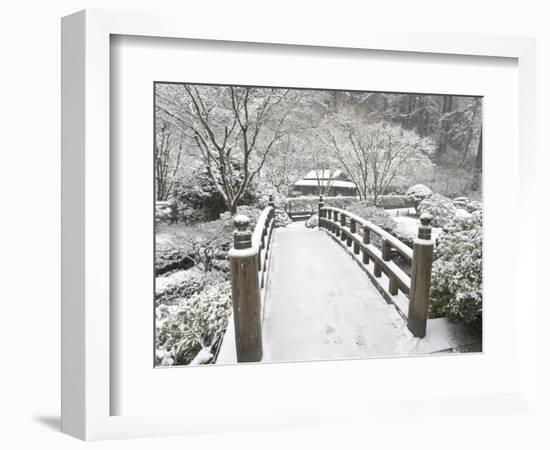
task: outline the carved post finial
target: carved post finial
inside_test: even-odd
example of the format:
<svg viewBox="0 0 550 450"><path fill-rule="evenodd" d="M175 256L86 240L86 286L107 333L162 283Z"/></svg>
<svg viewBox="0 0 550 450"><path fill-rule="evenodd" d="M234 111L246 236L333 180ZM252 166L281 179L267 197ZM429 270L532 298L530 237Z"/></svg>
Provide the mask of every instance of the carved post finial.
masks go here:
<svg viewBox="0 0 550 450"><path fill-rule="evenodd" d="M430 240L431 238L431 225L432 217L430 214L424 213L420 216L420 220L421 224L418 229L418 237L419 239Z"/></svg>
<svg viewBox="0 0 550 450"><path fill-rule="evenodd" d="M243 249L250 248L252 243L252 234L249 228L250 221L248 217L242 214L238 214L234 217L233 221L236 228L233 233L234 243L234 249Z"/></svg>

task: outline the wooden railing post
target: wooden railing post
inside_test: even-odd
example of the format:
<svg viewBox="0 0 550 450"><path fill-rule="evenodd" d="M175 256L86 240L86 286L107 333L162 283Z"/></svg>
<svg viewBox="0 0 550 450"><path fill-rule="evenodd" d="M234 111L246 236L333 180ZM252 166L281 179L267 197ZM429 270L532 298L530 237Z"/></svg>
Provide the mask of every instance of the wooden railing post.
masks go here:
<svg viewBox="0 0 550 450"><path fill-rule="evenodd" d="M346 216L342 213L340 213L340 223L342 228L340 237L341 241L347 240L346 239L346 234L344 229L346 225Z"/></svg>
<svg viewBox="0 0 550 450"><path fill-rule="evenodd" d="M229 254L231 277L233 312L237 358L237 362L254 362L261 361L262 355L261 305L258 272L258 249L252 247L252 234L249 228L249 219L243 215L235 215L234 222L236 229L233 234L234 238L234 245Z"/></svg>
<svg viewBox="0 0 550 450"><path fill-rule="evenodd" d="M390 242L386 239L382 239L382 259L385 261L391 261L391 254L392 248ZM389 286L388 290L391 295L397 295L398 291L398 287L395 278L388 273L389 281Z"/></svg>
<svg viewBox="0 0 550 450"><path fill-rule="evenodd" d="M270 218L274 217L275 213L275 205L274 198L272 194L270 194L268 200L268 206L272 208L271 212L270 213Z"/></svg>
<svg viewBox="0 0 550 450"><path fill-rule="evenodd" d="M359 244L356 239L354 239L353 244L353 252L355 255L359 254ZM352 220L351 225L351 232L355 235L357 231L357 224L355 220Z"/></svg>
<svg viewBox="0 0 550 450"><path fill-rule="evenodd" d="M318 227L321 228L322 228L322 223L323 213L322 209L324 206L323 200L323 196L321 195L319 196L318 207Z"/></svg>
<svg viewBox="0 0 550 450"><path fill-rule="evenodd" d="M266 223L267 229L268 227L268 233L271 229L271 224L270 222L275 219L275 204L273 195L269 194L268 206L272 208L270 212L269 213L268 219ZM271 236L272 235L268 236L268 240L269 240Z"/></svg>
<svg viewBox="0 0 550 450"><path fill-rule="evenodd" d="M390 259L391 251L391 246L389 246L389 242L388 242L384 239L382 239L382 259L386 261ZM375 260L374 264L374 268L373 272L375 277L381 277L382 273L382 269L381 264L377 261L379 260Z"/></svg>
<svg viewBox="0 0 550 450"><path fill-rule="evenodd" d="M386 239L382 239L382 259L385 261L390 261L391 259L391 246L390 242Z"/></svg>
<svg viewBox="0 0 550 450"><path fill-rule="evenodd" d="M378 278L381 277L382 271L382 269L380 264L376 259L374 263L374 268L373 272L374 276Z"/></svg>
<svg viewBox="0 0 550 450"><path fill-rule="evenodd" d="M434 242L431 238L431 216L424 214L420 218L421 224L418 231L418 237L414 240L413 247L413 255L411 277L411 284L408 317L408 327L415 337L425 337L427 320L432 267Z"/></svg>
<svg viewBox="0 0 550 450"><path fill-rule="evenodd" d="M363 242L365 245L370 244L370 230L365 226L364 225L363 232ZM368 264L369 262L369 256L366 250L364 248L363 251L363 258L362 260L364 264Z"/></svg>
<svg viewBox="0 0 550 450"><path fill-rule="evenodd" d="M351 235L355 233L356 224L355 226L355 221L354 219L350 217L349 227L350 229L350 233L347 238L347 246L351 248L353 240Z"/></svg>
<svg viewBox="0 0 550 450"><path fill-rule="evenodd" d="M333 211L334 217L334 223L335 221L334 228L335 234L337 237L340 236L340 230L338 226L338 213L337 211Z"/></svg>

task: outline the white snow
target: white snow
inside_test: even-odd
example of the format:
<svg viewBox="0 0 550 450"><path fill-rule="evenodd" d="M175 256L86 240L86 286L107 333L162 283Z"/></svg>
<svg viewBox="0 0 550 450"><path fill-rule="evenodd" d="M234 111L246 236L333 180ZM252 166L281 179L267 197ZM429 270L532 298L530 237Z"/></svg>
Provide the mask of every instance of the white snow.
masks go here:
<svg viewBox="0 0 550 450"><path fill-rule="evenodd" d="M155 279L155 290L157 295L161 294L166 291L174 288L182 283L183 281L196 273L201 273L199 269L193 268L187 270L182 270L171 273L167 276L157 276Z"/></svg>
<svg viewBox="0 0 550 450"><path fill-rule="evenodd" d="M202 348L199 352L189 364L190 365L199 365L206 364L212 359L214 355L211 353L209 348Z"/></svg>
<svg viewBox="0 0 550 450"><path fill-rule="evenodd" d="M472 213L471 215L468 211L464 210L466 209L458 208L455 213L455 217L459 219L468 219L472 217Z"/></svg>

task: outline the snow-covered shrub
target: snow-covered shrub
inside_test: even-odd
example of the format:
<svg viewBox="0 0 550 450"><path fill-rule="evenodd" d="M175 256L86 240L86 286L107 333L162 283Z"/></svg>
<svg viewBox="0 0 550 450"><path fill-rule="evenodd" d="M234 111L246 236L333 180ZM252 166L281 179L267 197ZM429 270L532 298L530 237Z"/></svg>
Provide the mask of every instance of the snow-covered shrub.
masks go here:
<svg viewBox="0 0 550 450"><path fill-rule="evenodd" d="M417 184L407 189L406 196L413 205L419 214L421 213L418 210L418 205L424 200L432 196L433 194L432 190L428 187L422 184Z"/></svg>
<svg viewBox="0 0 550 450"><path fill-rule="evenodd" d="M324 197L323 200L325 206L328 206L342 209L346 209L353 204L357 203L357 197L353 196L331 196L329 197ZM318 203L315 203L315 208L317 208Z"/></svg>
<svg viewBox="0 0 550 450"><path fill-rule="evenodd" d="M237 207L237 214L245 215L249 219L250 223L249 228L253 230L263 210L255 206L242 205ZM228 229L232 232L234 229L233 217L230 213L226 211L220 215L220 219L223 223L224 227Z"/></svg>
<svg viewBox="0 0 550 450"><path fill-rule="evenodd" d="M155 300L157 305L162 304L173 304L182 298L187 298L203 290L208 285L212 283L221 281L220 277L210 272L204 272L193 269L191 270L185 270L177 272L169 276L156 278L156 285Z"/></svg>
<svg viewBox="0 0 550 450"><path fill-rule="evenodd" d="M465 208L468 212L472 213L476 211L481 211L482 209L482 203L478 201L468 201L468 202L465 207Z"/></svg>
<svg viewBox="0 0 550 450"><path fill-rule="evenodd" d="M298 211L309 211L316 212L318 208L319 196L312 196L301 196L289 198L288 203L287 210ZM325 206L333 207L342 209L346 209L357 202L357 197L353 196L323 196L323 202Z"/></svg>
<svg viewBox="0 0 550 450"><path fill-rule="evenodd" d="M378 206L387 209L405 208L415 206L415 204L410 196L406 195L386 194L378 197L377 202ZM372 197L368 197L372 204L374 200Z"/></svg>
<svg viewBox="0 0 550 450"><path fill-rule="evenodd" d="M318 214L314 214L306 221L305 226L308 228L314 228L318 227L319 221L319 219Z"/></svg>
<svg viewBox="0 0 550 450"><path fill-rule="evenodd" d="M418 234L418 226L412 227L402 221L396 220L397 224L395 228L393 229L392 234L405 244L412 248L414 240Z"/></svg>
<svg viewBox="0 0 550 450"><path fill-rule="evenodd" d="M174 186L173 195L177 211L177 216L178 220L187 223L194 223L214 220L218 218L227 208L222 195L216 187L213 181L205 167L201 166L194 170L185 177L176 181ZM256 185L252 183L238 203L242 205L249 205L257 202L256 193ZM240 169L234 161L234 174L232 182L235 188L240 184ZM221 175L217 174L219 179L218 182L222 186Z"/></svg>
<svg viewBox="0 0 550 450"><path fill-rule="evenodd" d="M480 211L474 213L468 218L454 217L444 228L438 239L435 251L435 259L432 270L432 277L430 297L430 317L437 317L446 316L452 321L458 321L477 326L481 326L482 314L482 226L483 216Z"/></svg>
<svg viewBox="0 0 550 450"><path fill-rule="evenodd" d="M457 197L453 199L453 202L457 208L462 208L463 210L466 206L468 202L468 198L466 197Z"/></svg>
<svg viewBox="0 0 550 450"><path fill-rule="evenodd" d="M292 222L287 213L286 212L288 205L288 201L287 197L282 194L273 190L269 192L273 196L273 200L275 205L275 227L284 227ZM260 208L263 209L268 206L269 202L269 193L261 196L259 203Z"/></svg>
<svg viewBox="0 0 550 450"><path fill-rule="evenodd" d="M182 365L191 363L202 349L204 353L214 354L220 344L226 329L231 310L231 289L229 281L208 286L201 292L195 294L188 298L183 298L174 305L161 305L156 308L156 352L155 359L157 365ZM203 358L202 362L206 362ZM207 362L215 362L211 360Z"/></svg>
<svg viewBox="0 0 550 450"><path fill-rule="evenodd" d="M259 209L263 209L268 206L269 202L269 196L271 195L275 204L275 208L285 210L288 205L288 200L286 196L282 194L277 192L273 189L267 191L259 197L258 203Z"/></svg>
<svg viewBox="0 0 550 450"><path fill-rule="evenodd" d="M461 208L457 208L455 212L455 217L461 219L467 219L471 217L471 214L465 209Z"/></svg>
<svg viewBox="0 0 550 450"><path fill-rule="evenodd" d="M421 201L417 208L419 214L429 213L432 217L432 226L437 227L442 227L449 223L456 215L457 208L452 200L439 194L433 194L433 195Z"/></svg>
<svg viewBox="0 0 550 450"><path fill-rule="evenodd" d="M284 227L290 224L292 221L284 210L276 208L275 211L275 227Z"/></svg>
<svg viewBox="0 0 550 450"><path fill-rule="evenodd" d="M318 208L318 201L319 197L315 196L309 197L302 197L292 198L288 199L288 205L287 210L289 213L294 212L316 212ZM325 201L325 205L327 205Z"/></svg>
<svg viewBox="0 0 550 450"><path fill-rule="evenodd" d="M391 232L396 228L396 221L383 209L372 206L371 207L367 201L361 201L347 208L348 211L356 215L373 223L386 231Z"/></svg>

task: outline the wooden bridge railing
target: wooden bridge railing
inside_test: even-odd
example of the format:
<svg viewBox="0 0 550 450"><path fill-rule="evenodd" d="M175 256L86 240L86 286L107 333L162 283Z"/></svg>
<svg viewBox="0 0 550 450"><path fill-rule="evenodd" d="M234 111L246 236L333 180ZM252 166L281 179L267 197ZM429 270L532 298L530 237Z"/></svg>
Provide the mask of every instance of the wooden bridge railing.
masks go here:
<svg viewBox="0 0 550 450"><path fill-rule="evenodd" d="M235 215L234 220L235 227L233 248L229 251L232 291L233 314L237 357L238 362L256 362L262 360L262 331L261 327L262 315L262 290L264 286L275 216L273 197L270 196L268 206L264 209L259 217L253 233L249 228L250 221L245 215Z"/></svg>
<svg viewBox="0 0 550 450"><path fill-rule="evenodd" d="M409 299L407 319L408 327L416 337L425 337L426 329L434 242L431 238L431 216L421 216L418 236L414 241L412 249L398 239L374 224L348 211L331 207L325 207L321 196L318 207L319 219L319 227L329 232L335 240L355 255L361 254L361 260L356 256L356 261L365 269L369 268L372 260L372 269L365 270L374 284L387 301L394 303L393 297L397 296L399 291L403 292ZM392 259L392 251L395 251L412 264L411 276L407 275ZM371 234L378 236L381 241L381 250L371 243ZM380 281L383 272L389 280L387 288Z"/></svg>

